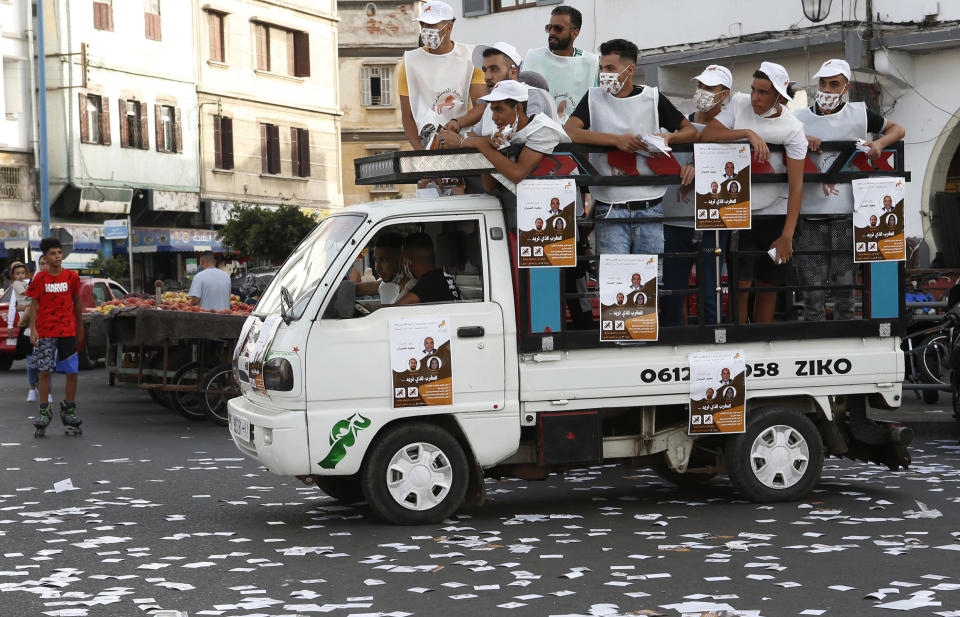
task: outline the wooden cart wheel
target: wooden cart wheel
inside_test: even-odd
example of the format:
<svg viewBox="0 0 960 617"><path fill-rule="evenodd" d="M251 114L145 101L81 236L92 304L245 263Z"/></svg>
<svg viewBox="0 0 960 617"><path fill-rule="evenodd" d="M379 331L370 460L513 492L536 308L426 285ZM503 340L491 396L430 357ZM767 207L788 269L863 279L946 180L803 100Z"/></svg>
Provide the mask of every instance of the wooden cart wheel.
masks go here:
<svg viewBox="0 0 960 617"><path fill-rule="evenodd" d="M186 418L194 421L205 420L207 416L200 391L178 391L171 391L169 395L175 409ZM199 362L190 362L179 369L172 379L172 384L178 386L197 386L201 378L201 367Z"/></svg>
<svg viewBox="0 0 960 617"><path fill-rule="evenodd" d="M232 366L228 364L222 364L207 372L200 385L201 395L207 416L210 420L222 426L227 426L228 420L227 401L240 395L240 389L234 378Z"/></svg>

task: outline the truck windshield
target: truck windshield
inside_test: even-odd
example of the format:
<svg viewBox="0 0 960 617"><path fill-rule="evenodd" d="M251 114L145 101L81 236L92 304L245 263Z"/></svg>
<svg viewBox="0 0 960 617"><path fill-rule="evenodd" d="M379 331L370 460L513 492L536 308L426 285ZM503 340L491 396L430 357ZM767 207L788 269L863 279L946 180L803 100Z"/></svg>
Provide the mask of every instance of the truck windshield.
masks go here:
<svg viewBox="0 0 960 617"><path fill-rule="evenodd" d="M260 315L280 314L284 309L288 318L299 319L326 271L363 221L364 215L335 215L325 218L295 250L285 262L256 306L255 314Z"/></svg>

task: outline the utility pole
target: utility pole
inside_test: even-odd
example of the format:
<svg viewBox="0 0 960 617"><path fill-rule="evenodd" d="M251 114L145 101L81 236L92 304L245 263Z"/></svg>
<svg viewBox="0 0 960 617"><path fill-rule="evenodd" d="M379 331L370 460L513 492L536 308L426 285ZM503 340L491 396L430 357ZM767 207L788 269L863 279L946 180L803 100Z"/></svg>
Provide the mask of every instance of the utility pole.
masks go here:
<svg viewBox="0 0 960 617"><path fill-rule="evenodd" d="M47 130L46 95L46 68L44 14L44 0L37 0L37 51L38 61L37 65L38 75L37 85L38 93L38 116L36 120L39 124L39 149L41 228L41 237L48 237L50 233L50 205Z"/></svg>

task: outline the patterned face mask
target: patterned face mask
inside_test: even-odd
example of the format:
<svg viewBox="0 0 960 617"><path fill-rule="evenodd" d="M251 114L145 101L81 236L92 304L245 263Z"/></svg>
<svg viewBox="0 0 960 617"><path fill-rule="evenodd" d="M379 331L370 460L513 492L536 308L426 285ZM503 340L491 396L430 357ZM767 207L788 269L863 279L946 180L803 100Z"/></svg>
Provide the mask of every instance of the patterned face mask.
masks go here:
<svg viewBox="0 0 960 617"><path fill-rule="evenodd" d="M842 94L837 94L829 93L818 90L816 93L815 98L817 105L822 111L831 111L838 107L841 101Z"/></svg>
<svg viewBox="0 0 960 617"><path fill-rule="evenodd" d="M610 94L615 96L622 90L623 84L619 79L620 77L627 69L626 68L619 73L605 72L599 72L599 87L601 88Z"/></svg>
<svg viewBox="0 0 960 617"><path fill-rule="evenodd" d="M705 112L711 109L719 102L718 99L720 93L713 93L703 89L697 89L693 98L697 110L701 112Z"/></svg>
<svg viewBox="0 0 960 617"><path fill-rule="evenodd" d="M438 49L441 45L445 36L440 33L446 29L446 25L442 28L421 28L421 36L423 44L427 49L434 50Z"/></svg>

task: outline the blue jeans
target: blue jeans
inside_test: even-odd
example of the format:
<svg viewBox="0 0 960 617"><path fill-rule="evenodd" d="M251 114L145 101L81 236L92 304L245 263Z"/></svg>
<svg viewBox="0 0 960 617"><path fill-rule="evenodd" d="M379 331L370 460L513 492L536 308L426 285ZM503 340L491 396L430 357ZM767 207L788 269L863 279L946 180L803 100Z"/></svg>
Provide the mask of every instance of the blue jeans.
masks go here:
<svg viewBox="0 0 960 617"><path fill-rule="evenodd" d="M629 210L626 206L612 205L597 200L594 217L597 221L596 227L597 247L599 254L661 254L664 246L663 224L659 222L646 224L604 224L599 221L605 218L626 219L658 219L663 217L662 205L658 204L644 210Z"/></svg>
<svg viewBox="0 0 960 617"><path fill-rule="evenodd" d="M703 297L704 311L700 323L713 324L717 323L718 310L715 290L717 271L716 258L712 255L703 255L703 272L698 271L696 277L699 289ZM663 279L664 289L679 290L688 289L688 280L691 268L696 262L694 257L664 257ZM693 227L664 226L665 252L694 252L699 249ZM686 295L666 295L661 297L660 324L666 326L678 326L683 324L683 305ZM704 249L713 249L718 234L722 263L729 233L725 230L720 232L702 231L702 244Z"/></svg>

